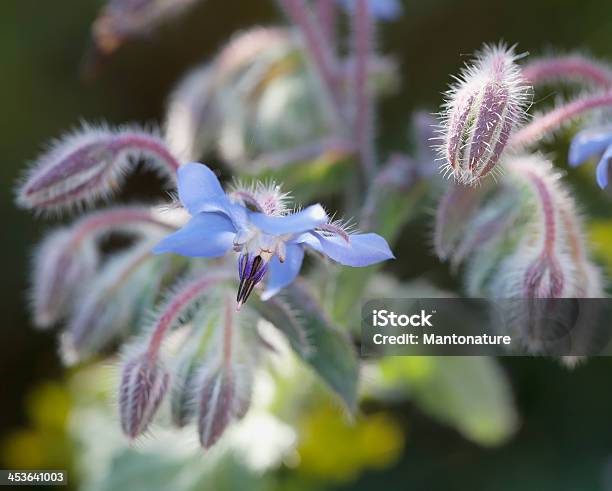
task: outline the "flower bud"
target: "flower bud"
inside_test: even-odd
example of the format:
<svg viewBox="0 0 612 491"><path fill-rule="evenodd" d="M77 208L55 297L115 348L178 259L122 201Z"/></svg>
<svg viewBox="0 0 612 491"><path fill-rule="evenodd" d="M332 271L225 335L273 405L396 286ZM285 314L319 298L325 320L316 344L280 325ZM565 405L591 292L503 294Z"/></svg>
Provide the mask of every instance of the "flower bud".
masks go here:
<svg viewBox="0 0 612 491"><path fill-rule="evenodd" d="M207 449L213 446L218 440L224 432L231 420L235 401L235 389L233 373L230 367L225 367L204 376L200 396L200 400L198 416L198 433L200 438L200 442L203 448Z"/></svg>
<svg viewBox="0 0 612 491"><path fill-rule="evenodd" d="M177 362L173 372L174 381L170 394L172 422L178 427L183 427L189 423L195 415L197 407L197 392L198 372L201 367L201 360L197 357L195 349L190 349L188 354L183 354Z"/></svg>
<svg viewBox="0 0 612 491"><path fill-rule="evenodd" d="M523 297L527 298L560 298L564 290L565 277L558 261L554 256L550 256L542 255L532 262L527 268L524 275Z"/></svg>
<svg viewBox="0 0 612 491"><path fill-rule="evenodd" d="M551 163L538 155L511 158L505 163L508 171L499 183L477 188L470 188L456 185L451 188L439 206L436 227L436 250L442 259L450 258L452 266L466 263L466 287L470 296L492 298L577 298L602 296L600 273L589 259L582 226L571 195L564 189L558 175L553 172Z"/></svg>
<svg viewBox="0 0 612 491"><path fill-rule="evenodd" d="M146 157L148 162L160 169L173 178L179 164L166 148L164 143L153 135L138 131L128 131L114 132L104 128L97 129L86 126L80 130L63 138L37 160L26 177L18 192L17 202L24 208L47 212L69 209L92 203L98 199L107 197L117 190L125 173L140 159Z"/></svg>
<svg viewBox="0 0 612 491"><path fill-rule="evenodd" d="M444 260L448 259L456 248L458 244L465 235L465 230L473 218L484 197L483 188L470 188L460 184L450 184L440 202L437 209L436 216L434 239L434 244L436 253L440 259Z"/></svg>
<svg viewBox="0 0 612 491"><path fill-rule="evenodd" d="M158 240L153 238L109 260L96 279L74 302L74 309L68 323L67 329L62 339L62 354L66 363L70 364L92 356L106 347L113 339L138 327L139 322L153 306L158 296L160 283L167 274L167 261L161 257L151 255L150 251Z"/></svg>
<svg viewBox="0 0 612 491"><path fill-rule="evenodd" d="M120 388L119 399L120 419L123 432L132 439L137 437L145 431L151 422L167 390L169 381L169 375L158 360L151 360L145 353L131 359L123 366Z"/></svg>
<svg viewBox="0 0 612 491"><path fill-rule="evenodd" d="M185 162L191 162L200 160L205 152L211 149L215 142L219 121L217 108L215 102L213 68L208 65L204 65L190 73L182 80L171 95L167 110L165 135L169 146L180 159Z"/></svg>
<svg viewBox="0 0 612 491"><path fill-rule="evenodd" d="M313 74L304 48L290 30L282 29L258 28L239 34L221 51L214 64L215 75L216 99L220 123L218 137L219 148L225 160L238 168L249 166L252 161L262 156L290 150L329 135L335 120L320 83Z"/></svg>
<svg viewBox="0 0 612 491"><path fill-rule="evenodd" d="M32 300L34 315L34 322L37 327L45 329L50 327L67 314L75 297L82 285L90 283L98 263L98 253L92 241L87 240L74 248L73 235L69 229L60 229L49 235L35 253L34 261L32 287Z"/></svg>
<svg viewBox="0 0 612 491"><path fill-rule="evenodd" d="M498 162L508 142L512 129L523 115L528 94L528 88L521 75L513 49L501 47L485 47L472 65L468 65L462 72L455 87L448 92L443 114L441 155L444 161L443 166L444 173L449 173L458 181L465 184L472 185L491 172Z"/></svg>

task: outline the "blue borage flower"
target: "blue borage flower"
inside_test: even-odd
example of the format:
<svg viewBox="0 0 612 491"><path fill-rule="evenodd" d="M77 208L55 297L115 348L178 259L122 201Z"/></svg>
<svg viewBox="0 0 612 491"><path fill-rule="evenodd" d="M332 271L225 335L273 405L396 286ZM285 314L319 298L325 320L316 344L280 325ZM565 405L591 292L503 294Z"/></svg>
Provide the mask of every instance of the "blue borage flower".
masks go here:
<svg viewBox="0 0 612 491"><path fill-rule="evenodd" d="M370 13L375 19L383 21L391 21L396 19L403 14L403 8L399 0L369 0L368 4L370 8ZM346 11L352 13L355 9L355 0L338 0L342 8Z"/></svg>
<svg viewBox="0 0 612 491"><path fill-rule="evenodd" d="M394 257L385 239L376 234L352 234L336 222L332 222L320 203L310 206L300 211L291 212L286 208L287 195L280 192L280 188L275 185L268 186L260 185L250 188L239 188L226 195L216 176L206 165L191 162L178 169L178 190L180 200L193 218L181 229L164 238L154 249L154 253L172 253L192 257L220 257L232 250L238 253L238 269L240 283L237 296L238 308L246 301L256 285L268 274L267 284L261 298L267 300L292 282L299 273L303 260L305 247L309 247L344 265L358 267L371 265Z"/></svg>
<svg viewBox="0 0 612 491"><path fill-rule="evenodd" d="M571 166L575 167L596 156L602 154L596 170L596 177L598 185L603 189L607 187L608 183L610 166L612 162L612 126L606 126L595 128L585 129L577 134L572 141L569 152L569 162Z"/></svg>

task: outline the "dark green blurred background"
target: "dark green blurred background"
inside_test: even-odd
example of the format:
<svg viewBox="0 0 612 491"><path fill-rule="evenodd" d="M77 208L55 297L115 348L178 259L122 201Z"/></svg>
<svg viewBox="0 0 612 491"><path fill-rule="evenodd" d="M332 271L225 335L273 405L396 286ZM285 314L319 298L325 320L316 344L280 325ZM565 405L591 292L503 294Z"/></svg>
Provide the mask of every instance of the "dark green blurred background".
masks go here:
<svg viewBox="0 0 612 491"><path fill-rule="evenodd" d="M0 438L27 423L25 407L28 390L40 382L61 376L54 335L32 331L26 313L28 264L31 248L53 222L35 218L13 206L13 185L29 160L35 158L45 143L81 121L136 122L160 122L167 92L186 70L213 54L233 31L259 23L270 24L280 20L272 2L261 0L206 0L177 23L165 26L149 38L128 44L93 74L84 77L83 60L89 46L89 28L103 2L91 0L1 0L0 5L0 130L2 234L2 333L0 337ZM483 450L424 417L411 407L405 407L408 440L403 460L389 471L366 473L351 489L402 489L585 490L612 489L612 359L596 359L571 373L552 360L509 359L504 362L511 375L524 425L510 444L495 450ZM386 143L404 137L410 111L414 108L436 110L451 73L456 73L466 56L486 42L504 40L536 55L548 50L581 50L612 60L612 5L609 0L527 0L505 1L477 0L406 0L404 19L380 29L380 46L400 63L403 84L401 95L383 103L380 120ZM155 180L140 176L129 180L131 196L147 195Z"/></svg>

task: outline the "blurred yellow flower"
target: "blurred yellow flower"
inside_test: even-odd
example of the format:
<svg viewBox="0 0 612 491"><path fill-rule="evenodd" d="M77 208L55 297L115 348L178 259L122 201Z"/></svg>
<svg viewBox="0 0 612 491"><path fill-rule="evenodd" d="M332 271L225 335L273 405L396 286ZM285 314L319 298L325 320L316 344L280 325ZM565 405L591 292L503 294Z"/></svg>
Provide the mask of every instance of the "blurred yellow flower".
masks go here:
<svg viewBox="0 0 612 491"><path fill-rule="evenodd" d="M71 450L70 445L66 432L66 423L71 404L70 397L66 390L61 384L54 382L45 382L35 387L26 398L26 409L30 423L30 427L25 429L19 429L8 435L0 445L1 459L5 467L16 469L66 469L70 461Z"/></svg>
<svg viewBox="0 0 612 491"><path fill-rule="evenodd" d="M593 251L596 257L603 262L604 262L608 275L612 274L612 221L607 220L606 220L592 222L589 229Z"/></svg>
<svg viewBox="0 0 612 491"><path fill-rule="evenodd" d="M404 434L400 425L389 414L381 413L358 417L352 424L340 410L328 405L321 405L305 416L300 425L300 443L297 450L300 458L299 472L318 478L337 481L347 481L355 478L364 470L370 468L382 469L395 463L401 454L404 443Z"/></svg>

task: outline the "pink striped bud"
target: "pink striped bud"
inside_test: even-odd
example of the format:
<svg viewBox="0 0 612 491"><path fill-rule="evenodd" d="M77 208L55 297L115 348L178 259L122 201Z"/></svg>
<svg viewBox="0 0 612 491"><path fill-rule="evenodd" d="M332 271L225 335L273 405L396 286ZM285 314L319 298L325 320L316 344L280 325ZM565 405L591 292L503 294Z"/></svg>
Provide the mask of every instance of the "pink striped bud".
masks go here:
<svg viewBox="0 0 612 491"><path fill-rule="evenodd" d="M449 173L459 182L470 185L474 184L493 170L498 162L508 142L511 132L524 113L529 90L521 75L513 48L486 46L477 56L474 62L464 68L458 79L458 83L448 92L443 113L441 156L444 162L442 168L445 173Z"/></svg>
<svg viewBox="0 0 612 491"><path fill-rule="evenodd" d="M558 260L553 256L542 255L534 261L530 265L525 272L523 294L524 298L560 298L564 290L565 277Z"/></svg>
<svg viewBox="0 0 612 491"><path fill-rule="evenodd" d="M233 408L235 403L235 384L232 371L229 367L225 367L215 372L204 377L200 397L200 401L198 419L198 431L201 445L206 449L212 447L222 435L232 419Z"/></svg>
<svg viewBox="0 0 612 491"><path fill-rule="evenodd" d="M109 196L119 188L124 175L141 159L161 170L172 179L179 164L160 139L153 135L140 131L114 131L104 128L97 129L85 126L83 129L63 138L37 160L26 177L18 192L17 202L22 207L44 212L51 212L78 207Z"/></svg>
<svg viewBox="0 0 612 491"><path fill-rule="evenodd" d="M120 387L119 404L121 425L124 433L132 439L146 431L154 416L167 390L169 381L169 375L158 360L153 360L143 354L128 361L123 368Z"/></svg>
<svg viewBox="0 0 612 491"><path fill-rule="evenodd" d="M35 325L42 329L49 328L69 312L71 304L82 285L90 282L95 272L99 257L93 241L84 241L80 244L75 244L74 235L70 229L60 229L49 235L35 253L32 286L32 301Z"/></svg>

